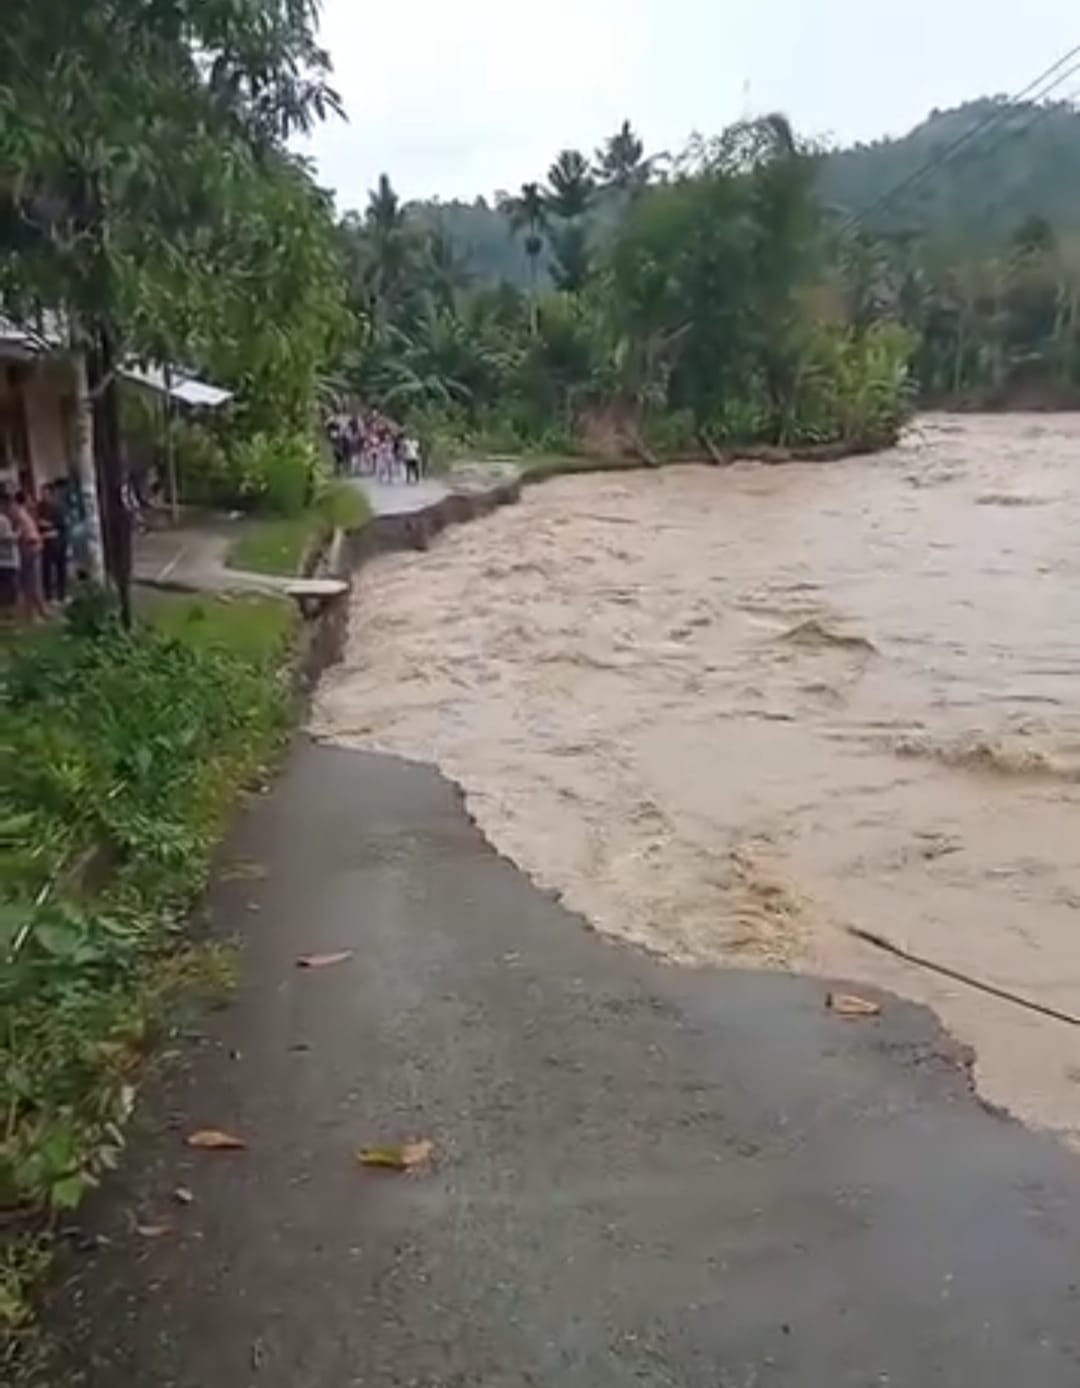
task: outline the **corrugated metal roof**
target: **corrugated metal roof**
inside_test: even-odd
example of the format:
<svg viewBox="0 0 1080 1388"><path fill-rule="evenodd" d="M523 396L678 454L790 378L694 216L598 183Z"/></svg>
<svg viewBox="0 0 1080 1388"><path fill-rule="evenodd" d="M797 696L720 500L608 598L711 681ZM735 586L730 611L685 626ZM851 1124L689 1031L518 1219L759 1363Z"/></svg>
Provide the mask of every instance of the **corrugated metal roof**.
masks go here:
<svg viewBox="0 0 1080 1388"><path fill-rule="evenodd" d="M167 393L164 368L159 366L140 367L135 365L130 365L123 368L121 373L125 378L162 394L169 393L174 400L191 407L213 409L219 408L233 399L233 392L201 380L175 367L171 369L171 388Z"/></svg>
<svg viewBox="0 0 1080 1388"><path fill-rule="evenodd" d="M121 368L120 374L126 379L161 394L169 393L173 400L193 408L217 409L235 398L231 391L202 380L174 365L171 369L171 388L166 392L165 369L157 364L145 367L133 362ZM0 355L22 359L62 349L66 343L62 320L58 314L50 312L43 316L40 330L35 324L24 324L0 313Z"/></svg>

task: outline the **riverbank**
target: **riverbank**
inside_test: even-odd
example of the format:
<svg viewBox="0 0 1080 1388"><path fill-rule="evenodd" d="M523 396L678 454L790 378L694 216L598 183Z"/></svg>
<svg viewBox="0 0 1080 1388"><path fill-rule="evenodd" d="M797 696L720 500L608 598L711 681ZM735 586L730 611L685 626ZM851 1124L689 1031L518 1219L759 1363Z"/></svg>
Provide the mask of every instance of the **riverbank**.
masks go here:
<svg viewBox="0 0 1080 1388"><path fill-rule="evenodd" d="M245 939L235 1003L197 1028L137 1112L130 1158L71 1239L47 1321L61 1331L52 1383L71 1388L216 1388L447 1382L601 1388L633 1381L649 1385L911 1383L930 1388L997 1380L1071 1388L1078 1353L1071 1251L1080 1235L1080 1175L1058 1146L985 1112L971 1096L961 1058L927 1012L885 995L880 1018L848 1022L825 1009L826 984L783 974L672 970L591 933L492 850L468 820L456 791L429 767L298 744L277 787L253 803L231 839L207 907L215 935ZM433 1144L428 1165L408 1175L361 1167L358 1149L416 1138ZM223 1128L246 1145L235 1152L195 1151L185 1141L197 1128ZM299 957L352 952L320 970L298 969ZM262 863L267 873L245 880L230 872L230 863Z"/></svg>

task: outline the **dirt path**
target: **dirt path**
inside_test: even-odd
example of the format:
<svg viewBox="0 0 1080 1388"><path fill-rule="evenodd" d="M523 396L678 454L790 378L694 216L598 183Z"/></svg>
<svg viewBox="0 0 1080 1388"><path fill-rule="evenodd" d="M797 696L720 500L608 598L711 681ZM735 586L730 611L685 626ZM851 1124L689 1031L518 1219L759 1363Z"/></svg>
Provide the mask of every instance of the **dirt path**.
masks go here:
<svg viewBox="0 0 1080 1388"><path fill-rule="evenodd" d="M1080 1029L1045 1020L878 954L844 934L849 922L1048 1005L1080 1013L1075 937L1080 913L1080 715L1076 634L1080 627L1080 416L926 419L901 450L828 466L700 468L553 480L498 516L446 535L428 554L385 557L360 577L347 662L324 686L314 725L338 742L434 762L460 783L485 834L536 879L600 927L683 962L784 965L869 978L934 1006L959 1037L976 1048L982 1091L1032 1122L1080 1133Z"/></svg>
<svg viewBox="0 0 1080 1388"><path fill-rule="evenodd" d="M130 1154L67 1257L52 1317L64 1355L51 1388L625 1388L835 1388L839 1385L956 1388L986 1383L1073 1388L1080 1362L1076 1278L1080 1228L1080 1170L1058 1145L981 1109L930 1013L889 998L882 1019L848 1023L826 1012L820 982L779 973L670 969L587 931L492 850L468 820L455 791L432 770L381 757L299 746L281 782L242 823L226 855L267 864L265 880L222 879L210 898L214 928L245 941L237 1001L177 1047L167 1083L148 1087ZM410 1177L362 1170L357 1147L413 1135L436 1144L432 1169ZM183 1140L196 1127L225 1127L247 1140L242 1153L194 1153ZM349 949L353 957L323 970L298 970L299 954Z"/></svg>

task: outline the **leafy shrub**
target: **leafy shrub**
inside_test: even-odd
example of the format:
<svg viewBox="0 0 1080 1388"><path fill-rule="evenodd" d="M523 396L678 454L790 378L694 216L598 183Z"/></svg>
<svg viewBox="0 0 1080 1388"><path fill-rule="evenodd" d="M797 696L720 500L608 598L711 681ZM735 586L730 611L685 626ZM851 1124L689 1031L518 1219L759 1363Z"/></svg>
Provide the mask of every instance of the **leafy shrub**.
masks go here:
<svg viewBox="0 0 1080 1388"><path fill-rule="evenodd" d="M645 419L642 432L645 441L652 450L659 454L675 454L688 451L700 451L695 423L691 410L680 410L649 414Z"/></svg>
<svg viewBox="0 0 1080 1388"><path fill-rule="evenodd" d="M847 330L818 328L808 334L803 345L796 388L790 401L787 442L808 443L842 441L860 444L884 444L893 441L909 414L913 403L913 385L908 368L913 346L912 336L897 324L880 324L859 337Z"/></svg>
<svg viewBox="0 0 1080 1388"><path fill-rule="evenodd" d="M302 434L275 435L260 433L239 446L234 453L234 463L240 479L240 494L246 503L282 516L298 516L316 495L323 461L313 441Z"/></svg>
<svg viewBox="0 0 1080 1388"><path fill-rule="evenodd" d="M207 612L189 641L145 629L128 636L105 619L90 637L52 630L24 635L6 647L0 674L0 784L5 789L0 810L0 1084L6 1097L5 1125L0 1132L0 1208L21 1204L67 1208L114 1161L131 1096L131 1073L160 1005L157 983L171 924L202 880L230 793L267 757L286 721L287 692L277 673L278 640L240 658L213 638L215 624ZM107 896L85 899L71 869L89 850L112 867Z"/></svg>
<svg viewBox="0 0 1080 1388"><path fill-rule="evenodd" d="M182 501L195 505L229 507L237 505L242 495L242 476L223 444L210 430L197 423L181 420L172 422L172 436L179 491Z"/></svg>

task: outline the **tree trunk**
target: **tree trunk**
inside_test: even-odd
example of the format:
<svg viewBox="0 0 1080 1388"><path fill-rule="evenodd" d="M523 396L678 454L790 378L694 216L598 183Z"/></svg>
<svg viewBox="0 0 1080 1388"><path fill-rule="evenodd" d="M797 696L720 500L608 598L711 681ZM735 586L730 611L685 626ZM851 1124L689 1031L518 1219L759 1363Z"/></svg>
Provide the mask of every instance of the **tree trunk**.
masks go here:
<svg viewBox="0 0 1080 1388"><path fill-rule="evenodd" d="M103 501L106 565L117 592L123 625L130 628L131 533L130 518L124 503L116 350L114 332L106 322L98 325L98 349L95 366L97 378L93 387L96 398L95 439L99 492Z"/></svg>
<svg viewBox="0 0 1080 1388"><path fill-rule="evenodd" d="M167 359L163 363L164 394L163 399L163 421L165 464L171 519L174 526L179 524L179 504L175 441L173 426L173 405L172 394L173 382L171 362Z"/></svg>
<svg viewBox="0 0 1080 1388"><path fill-rule="evenodd" d="M96 584L103 586L106 579L106 572L102 525L102 515L98 492L95 458L93 404L89 390L85 350L73 339L71 356L75 385L74 425L75 465L86 529L86 547L89 577Z"/></svg>

